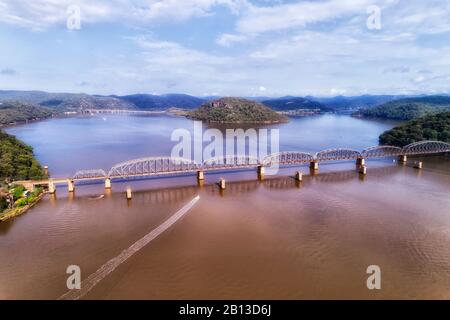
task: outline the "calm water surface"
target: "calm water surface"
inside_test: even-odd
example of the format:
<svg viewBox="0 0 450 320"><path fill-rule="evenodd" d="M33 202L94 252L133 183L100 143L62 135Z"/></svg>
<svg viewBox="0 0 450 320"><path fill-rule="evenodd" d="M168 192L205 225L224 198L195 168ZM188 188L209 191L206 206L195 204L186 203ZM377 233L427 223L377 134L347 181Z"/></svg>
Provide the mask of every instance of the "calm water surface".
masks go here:
<svg viewBox="0 0 450 320"><path fill-rule="evenodd" d="M54 177L67 177L72 175L79 169L100 169L109 170L113 165L123 161L149 156L168 156L176 142L171 142L171 135L174 129L183 128L193 132L193 121L181 117L159 116L107 116L78 118L54 119L11 128L7 130L35 148L36 155L41 162L49 166ZM368 121L354 118L347 116L325 115L321 116L291 119L289 124L266 127L280 129L280 151L297 151L316 152L327 148L344 147L362 149L378 144L378 137L380 133L392 127L392 123Z"/></svg>
<svg viewBox="0 0 450 320"><path fill-rule="evenodd" d="M74 196L68 196L64 189L59 189L56 197L48 197L24 215L0 225L0 299L31 298L56 299L66 292L67 265L80 265L84 279L158 226L198 194L201 199L180 221L125 262L93 288L84 299L114 299L125 298L148 299L239 299L361 298L366 299L395 298L450 298L450 167L449 156L424 157L425 170L417 171L409 165L401 166L389 159L368 162L368 174L364 179L357 174L353 162L321 165L318 175L307 175L300 185L291 177L296 168L282 169L279 176L257 181L255 172L208 174L204 187L195 186L195 177L190 176L133 182L134 198L127 202L122 192L129 183L118 183L100 200L96 196L105 193L101 184L78 187ZM108 169L114 163L143 156L169 154L171 149L170 134L174 128L192 128L191 122L180 117L112 117L52 120L9 129L13 133L32 145L41 161L50 165L53 174L65 176L83 167ZM294 120L280 127L281 149L315 151L332 147L348 147L360 149L377 144L377 136L392 124L359 120L344 116L328 115ZM366 267L375 264L382 269L382 290L370 292L366 287ZM214 184L222 176L227 179L227 189L221 193Z"/></svg>

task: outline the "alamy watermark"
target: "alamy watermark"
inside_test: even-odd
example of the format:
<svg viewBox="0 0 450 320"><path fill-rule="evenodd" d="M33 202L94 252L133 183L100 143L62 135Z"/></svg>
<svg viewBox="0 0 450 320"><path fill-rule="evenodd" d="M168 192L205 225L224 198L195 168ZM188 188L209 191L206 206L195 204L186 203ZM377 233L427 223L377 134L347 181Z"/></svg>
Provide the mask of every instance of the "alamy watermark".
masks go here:
<svg viewBox="0 0 450 320"><path fill-rule="evenodd" d="M379 30L382 28L381 21L381 9L379 6L375 5L370 5L372 6L367 7L366 13L369 15L366 21L366 25L369 30Z"/></svg>
<svg viewBox="0 0 450 320"><path fill-rule="evenodd" d="M80 290L81 288L81 269L79 266L75 265L71 265L67 267L66 272L66 273L70 275L67 279L66 284L68 289L71 290Z"/></svg>
<svg viewBox="0 0 450 320"><path fill-rule="evenodd" d="M173 131L171 137L171 141L178 142L172 149L171 156L173 159L180 158L191 160L198 164L202 164L206 161L213 162L219 164L234 164L238 165L243 163L231 163L233 162L246 161L250 164L257 164L262 162L266 156L279 152L279 129L258 129L252 128L244 129L240 128L232 129L226 129L224 135L221 130L214 128L203 130L202 121L194 121L193 133L186 129L180 128ZM279 168L277 164L272 164L266 168L266 174L270 175L276 174Z"/></svg>
<svg viewBox="0 0 450 320"><path fill-rule="evenodd" d="M79 6L75 5L70 5L67 9L67 13L68 15L66 23L67 28L70 30L80 30L81 28L81 9Z"/></svg>
<svg viewBox="0 0 450 320"><path fill-rule="evenodd" d="M381 288L381 268L377 265L371 265L367 267L366 273L371 275L367 278L366 285L369 290L376 290L374 289L380 290Z"/></svg>

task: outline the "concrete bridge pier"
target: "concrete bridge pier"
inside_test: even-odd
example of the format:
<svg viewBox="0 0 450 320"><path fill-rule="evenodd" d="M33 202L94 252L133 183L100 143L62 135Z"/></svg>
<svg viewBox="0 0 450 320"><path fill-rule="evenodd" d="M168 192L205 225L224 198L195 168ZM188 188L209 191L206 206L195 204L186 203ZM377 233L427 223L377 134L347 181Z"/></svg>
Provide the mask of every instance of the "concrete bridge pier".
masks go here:
<svg viewBox="0 0 450 320"><path fill-rule="evenodd" d="M48 185L48 191L50 194L54 194L56 193L56 189L55 185L53 181L50 181Z"/></svg>
<svg viewBox="0 0 450 320"><path fill-rule="evenodd" d="M310 169L315 171L319 169L319 166L318 161L311 161L310 164Z"/></svg>
<svg viewBox="0 0 450 320"><path fill-rule="evenodd" d="M365 159L363 158L357 158L356 161L356 165L359 166L364 166L365 164Z"/></svg>
<svg viewBox="0 0 450 320"><path fill-rule="evenodd" d="M421 161L415 161L414 166L414 168L418 169L422 169L423 167L423 162Z"/></svg>
<svg viewBox="0 0 450 320"><path fill-rule="evenodd" d="M219 185L220 190L225 190L226 188L226 183L224 178L220 178L218 185Z"/></svg>
<svg viewBox="0 0 450 320"><path fill-rule="evenodd" d="M206 178L204 176L204 172L203 170L199 170L198 172L197 170L197 178L198 182L202 181Z"/></svg>
<svg viewBox="0 0 450 320"><path fill-rule="evenodd" d="M264 180L265 172L265 167L263 166L258 166L257 169L258 179L260 180Z"/></svg>
<svg viewBox="0 0 450 320"><path fill-rule="evenodd" d="M68 192L74 192L75 190L75 185L73 180L70 179L67 181L68 185Z"/></svg>
<svg viewBox="0 0 450 320"><path fill-rule="evenodd" d="M110 178L106 178L105 181L105 189L111 189L112 185L111 187L111 180Z"/></svg>
<svg viewBox="0 0 450 320"><path fill-rule="evenodd" d="M358 172L362 175L366 175L367 173L367 167L365 165L361 165L358 170Z"/></svg>
<svg viewBox="0 0 450 320"><path fill-rule="evenodd" d="M405 155L400 155L398 161L403 164L405 164L407 161L407 156Z"/></svg>
<svg viewBox="0 0 450 320"><path fill-rule="evenodd" d="M127 187L126 192L126 194L127 200L131 200L132 198L132 192L131 187Z"/></svg>
<svg viewBox="0 0 450 320"><path fill-rule="evenodd" d="M295 179L296 181L301 182L303 177L303 173L299 171L297 171L295 175Z"/></svg>

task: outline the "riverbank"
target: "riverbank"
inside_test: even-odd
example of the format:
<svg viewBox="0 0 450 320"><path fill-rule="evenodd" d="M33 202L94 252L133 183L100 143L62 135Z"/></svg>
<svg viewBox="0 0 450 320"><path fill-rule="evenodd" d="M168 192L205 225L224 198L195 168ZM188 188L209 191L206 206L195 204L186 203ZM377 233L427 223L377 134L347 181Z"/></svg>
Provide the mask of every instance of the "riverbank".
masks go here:
<svg viewBox="0 0 450 320"><path fill-rule="evenodd" d="M22 207L18 207L6 210L5 212L1 213L0 214L0 222L3 222L11 219L21 215L25 213L30 209L36 205L45 195L45 193L42 193L37 197L30 203Z"/></svg>

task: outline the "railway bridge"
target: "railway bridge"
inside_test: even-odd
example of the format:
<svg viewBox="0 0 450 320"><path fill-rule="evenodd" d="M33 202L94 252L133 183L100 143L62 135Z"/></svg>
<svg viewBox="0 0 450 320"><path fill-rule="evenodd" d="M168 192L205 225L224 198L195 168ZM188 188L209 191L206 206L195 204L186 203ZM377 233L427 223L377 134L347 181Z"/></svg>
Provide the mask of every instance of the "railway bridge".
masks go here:
<svg viewBox="0 0 450 320"><path fill-rule="evenodd" d="M258 176L264 176L265 168L276 166L281 167L301 165L309 163L311 170L318 170L320 163L334 161L356 161L357 166L365 170L365 159L389 157L398 157L400 162L406 163L408 156L443 153L450 152L450 144L439 141L423 141L410 144L402 148L394 146L375 146L360 151L352 149L342 148L329 149L320 151L314 154L306 152L293 151L274 153L260 159L244 155L234 155L208 159L200 164L190 159L167 157L153 157L136 159L116 164L107 172L102 169L82 170L76 172L73 176L66 179L51 179L36 181L15 181L31 190L38 185L48 187L49 193L55 193L57 184L67 184L69 192L74 192L76 182L95 181L104 181L106 189L110 189L114 180L124 180L143 177L196 173L199 181L203 181L205 172L244 169L257 169Z"/></svg>

